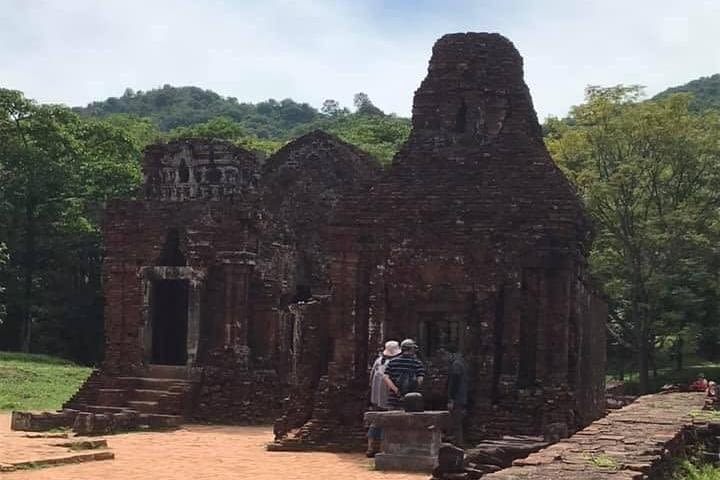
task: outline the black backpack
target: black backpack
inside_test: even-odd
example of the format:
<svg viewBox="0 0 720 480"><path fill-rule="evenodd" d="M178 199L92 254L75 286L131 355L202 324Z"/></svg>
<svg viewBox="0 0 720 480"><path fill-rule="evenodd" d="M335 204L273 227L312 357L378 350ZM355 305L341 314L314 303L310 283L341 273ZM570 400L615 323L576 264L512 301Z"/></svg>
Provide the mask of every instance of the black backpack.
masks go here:
<svg viewBox="0 0 720 480"><path fill-rule="evenodd" d="M403 396L408 393L415 392L418 390L418 386L417 377L414 370L404 370L399 376L397 380L397 386L399 390L399 396Z"/></svg>

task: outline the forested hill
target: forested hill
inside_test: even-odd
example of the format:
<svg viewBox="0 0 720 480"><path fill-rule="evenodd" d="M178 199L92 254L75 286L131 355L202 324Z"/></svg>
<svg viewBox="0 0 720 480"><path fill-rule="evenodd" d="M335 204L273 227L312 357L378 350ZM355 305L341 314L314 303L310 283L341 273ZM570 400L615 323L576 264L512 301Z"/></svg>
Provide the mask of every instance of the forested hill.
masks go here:
<svg viewBox="0 0 720 480"><path fill-rule="evenodd" d="M334 100L325 100L321 111L306 103L299 103L291 99L278 100L270 99L256 104L239 102L235 97L223 97L215 92L191 86L179 87L166 85L161 88L144 92L127 89L122 96L94 102L86 106L73 109L81 115L99 118L109 118L126 117L123 123L137 119L148 119L161 137L170 138L185 136L197 136L223 138L269 154L291 139L317 128L328 131L370 153L386 165L408 136L410 128L410 119L386 114L372 103L366 93L355 94L354 112L342 107Z"/></svg>
<svg viewBox="0 0 720 480"><path fill-rule="evenodd" d="M289 131L300 125L312 122L320 117L320 113L307 103L298 103L290 99L279 101L271 99L257 104L241 103L234 97L224 97L211 90L204 90L195 86L177 87L166 85L161 88L144 92L127 89L121 97L111 97L102 101L96 101L83 108L76 108L79 113L97 117L106 117L113 114L128 114L151 119L160 130L167 131L177 127L183 127L205 122L216 117L227 117L240 124L250 133L260 138L278 138L287 135Z"/></svg>
<svg viewBox="0 0 720 480"><path fill-rule="evenodd" d="M669 88L653 97L653 100L664 98L672 94L681 93L693 93L693 99L690 104L691 110L698 111L709 109L720 109L720 74L716 74L706 77L702 77L691 81L683 85Z"/></svg>

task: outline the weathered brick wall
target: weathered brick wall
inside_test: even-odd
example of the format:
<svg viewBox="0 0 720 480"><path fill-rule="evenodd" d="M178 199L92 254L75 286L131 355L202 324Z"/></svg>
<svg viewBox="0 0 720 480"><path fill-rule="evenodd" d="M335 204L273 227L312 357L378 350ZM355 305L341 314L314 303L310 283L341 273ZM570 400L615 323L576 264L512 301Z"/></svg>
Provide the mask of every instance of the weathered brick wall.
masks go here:
<svg viewBox="0 0 720 480"><path fill-rule="evenodd" d="M453 34L436 42L426 78L415 95L411 136L385 173L365 154L326 133L313 132L287 145L267 161L260 173L251 153L220 142L183 141L147 150L145 200L115 203L109 210L105 228L107 255L104 266L107 336L106 373L138 370L147 359L147 275L191 278L200 315L197 363L205 366L197 416L208 421L256 422L275 414L280 399L290 392L280 423L284 428L306 422L295 437L318 446L332 432L334 445L356 442L367 397L367 366L384 339L419 338L430 370L425 388L430 406L443 406L446 376L440 346L458 343L467 361L471 380L470 433L480 436L502 433L540 433L548 424L565 423L571 430L599 416L602 408L605 305L587 285L585 262L593 231L574 190L547 153L522 71L522 59L509 41L496 34ZM167 260L164 248L173 230L177 232L181 260Z"/></svg>
<svg viewBox="0 0 720 480"><path fill-rule="evenodd" d="M432 351L424 352L430 374L425 389L430 406L444 405L445 366L429 329L451 325L468 364L471 380L470 433L479 436L507 433L539 434L549 424L564 423L572 430L598 417L602 400L605 308L585 284L585 260L593 230L574 189L549 157L523 76L522 59L508 40L496 34L456 34L443 37L435 45L427 76L415 94L412 134L391 165L369 191L345 196L334 215L327 242L332 295L328 311L329 336L334 338L333 366L343 375L328 374L329 385L366 385L367 357L385 339L417 338ZM311 426L320 431L317 420Z"/></svg>
<svg viewBox="0 0 720 480"><path fill-rule="evenodd" d="M193 294L190 308L199 311L197 358L189 361L204 368L195 416L201 420L241 423L267 422L277 416L288 391L288 377L295 367L290 307L300 300L309 301L312 295L327 294L325 246L317 232L322 229L343 193L367 184L379 171L379 164L368 155L330 135L315 131L289 144L268 159L261 174L253 154L226 143L190 140L149 147L145 160L145 199L116 202L108 208L104 229L105 236L104 287L106 298L106 355L103 372L117 375L142 374L142 367L150 361L147 336L151 334L152 279L190 279ZM328 329L303 331L307 345L322 345ZM320 370L309 383L295 384L295 391L306 390L299 398L308 395L320 379ZM167 252L172 235L177 236L177 252ZM311 369L329 362L325 357L322 362L310 361Z"/></svg>
<svg viewBox="0 0 720 480"><path fill-rule="evenodd" d="M312 294L326 294L329 288L327 275L326 240L320 234L341 198L349 192L364 191L380 172L380 164L364 152L327 133L317 130L300 137L285 146L267 160L263 167L262 182L262 206L268 214L268 227L264 232L266 242L292 246L296 253L294 269L289 276L293 277L292 285L305 291L292 291L295 300L305 300Z"/></svg>
<svg viewBox="0 0 720 480"><path fill-rule="evenodd" d="M104 231L106 254L103 266L103 277L106 307L105 311L106 353L104 364L109 372L130 370L141 365L143 361L141 330L144 321L143 308L145 303L142 279L142 268L156 266L170 229L179 231L180 248L185 254L187 266L206 271L205 286L201 309L202 315L201 323L208 327L209 336L201 339L201 350L208 350L218 345L224 333L221 329L223 314L223 278L217 252L244 250L254 251L256 247L252 210L244 206L206 203L201 201L185 202L181 208L175 203L140 200L114 203L108 210Z"/></svg>
<svg viewBox="0 0 720 480"><path fill-rule="evenodd" d="M514 461L511 467L493 473L484 478L495 480L512 480L522 478L529 478L541 480L573 479L630 479L669 478L667 468L675 457L682 454L705 434L720 431L720 427L711 415L703 416L701 411L705 399L703 393L674 393L643 396L624 408L612 412L606 417L591 424L574 435L528 456Z"/></svg>
<svg viewBox="0 0 720 480"><path fill-rule="evenodd" d="M285 379L281 378L275 370L264 370L250 368L247 355L230 349L216 350L203 368L202 385L197 406L192 416L198 420L238 424L261 424L273 420L280 412L287 390Z"/></svg>

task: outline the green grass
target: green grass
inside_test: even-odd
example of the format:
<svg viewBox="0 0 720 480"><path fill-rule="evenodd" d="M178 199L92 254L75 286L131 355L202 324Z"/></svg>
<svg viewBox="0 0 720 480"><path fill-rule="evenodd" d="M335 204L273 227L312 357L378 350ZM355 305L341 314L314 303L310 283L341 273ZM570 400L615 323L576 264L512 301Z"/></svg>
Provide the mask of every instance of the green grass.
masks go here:
<svg viewBox="0 0 720 480"><path fill-rule="evenodd" d="M701 463L695 460L690 459L686 459L679 462L675 467L670 478L673 480L720 480L720 468L714 466L706 463Z"/></svg>
<svg viewBox="0 0 720 480"><path fill-rule="evenodd" d="M678 371L669 362L661 361L655 378L652 371L649 373L649 388L650 392L657 392L666 384L688 384L697 378L698 374L703 373L708 380L720 381L720 363L690 357L686 359L686 364L682 370ZM639 376L637 372L625 373L625 392L628 394L634 394L639 393ZM609 372L607 379L617 380L616 376Z"/></svg>
<svg viewBox="0 0 720 480"><path fill-rule="evenodd" d="M612 470L618 470L619 466L617 462L614 459L603 453L595 454L588 457L588 463L594 467L599 469Z"/></svg>
<svg viewBox="0 0 720 480"><path fill-rule="evenodd" d="M45 355L24 354L11 352L0 352L0 411L7 410L52 410L57 409L74 394L91 372L90 368L79 366L69 361Z"/></svg>
<svg viewBox="0 0 720 480"><path fill-rule="evenodd" d="M694 419L701 421L716 422L720 421L720 411L714 410L695 410L690 412L690 416Z"/></svg>

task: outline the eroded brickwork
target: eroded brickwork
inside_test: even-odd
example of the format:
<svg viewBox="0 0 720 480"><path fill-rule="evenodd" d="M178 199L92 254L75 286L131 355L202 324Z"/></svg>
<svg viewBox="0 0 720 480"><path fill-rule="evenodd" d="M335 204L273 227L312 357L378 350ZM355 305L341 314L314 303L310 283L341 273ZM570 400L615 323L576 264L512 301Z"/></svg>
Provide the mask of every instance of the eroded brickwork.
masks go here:
<svg viewBox="0 0 720 480"><path fill-rule="evenodd" d="M712 437L720 431L716 415L709 411L704 415L703 409L706 397L705 393L674 393L643 396L630 405L610 413L607 417L593 423L569 438L514 462L513 466L482 478L497 480L511 480L521 478L540 480L602 479L633 479L666 478L663 474L673 456L681 454L686 447L691 447L705 435Z"/></svg>
<svg viewBox="0 0 720 480"><path fill-rule="evenodd" d="M261 167L252 153L223 142L188 140L153 146L146 150L144 199L118 202L109 207L105 224L104 286L106 297L106 357L102 371L105 376L145 375L150 364L184 365L199 381L198 394L189 414L201 420L235 423L262 423L276 418L296 378L293 335L313 337L312 329L302 331L295 323L296 313L315 298L329 293L323 241L319 234L343 194L368 184L379 173L379 164L366 154L326 133L315 131L288 144ZM302 375L306 391L319 381L320 372L308 383ZM80 394L93 399L92 381ZM313 351L322 353L326 345L314 342L320 346Z"/></svg>
<svg viewBox="0 0 720 480"><path fill-rule="evenodd" d="M252 153L223 142L185 140L147 149L144 198L111 204L105 224L106 359L100 375L107 395L127 395L111 391L114 379L127 375L144 376L154 364L181 365L193 393L189 416L208 421L255 424L276 417L277 448L351 449L363 442L362 414L367 405L367 368L384 339L417 338L429 371L424 391L428 408L444 408L447 373L442 351L453 345L463 352L470 374L469 437L485 438L507 434L540 435L549 430L574 431L603 414L606 306L589 284L585 269L593 230L574 191L548 154L523 76L522 58L508 40L496 34L453 34L436 42L426 77L415 94L411 137L385 172L366 153L318 130L291 142L260 166ZM77 397L97 400L93 387L94 380Z"/></svg>
<svg viewBox="0 0 720 480"><path fill-rule="evenodd" d="M324 312L332 351L326 381L320 386L323 416L335 420L342 409L348 433L362 420L362 403L367 385L367 364L383 339L417 338L429 372L424 391L429 408L444 408L447 376L441 350L450 345L459 346L470 370L471 398L468 415L469 436L483 438L505 434L537 435L562 423L572 432L604 413L605 305L588 284L585 268L593 230L572 187L548 155L523 75L522 59L510 41L497 34L447 34L435 44L427 75L414 97L412 134L389 168L367 192L344 197L328 231L328 273L333 293ZM298 432L283 441L289 447L322 441L328 426L315 414ZM339 390L345 397L329 412L327 402Z"/></svg>

